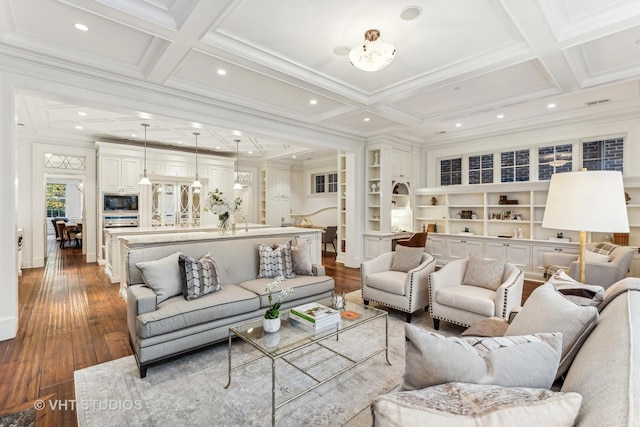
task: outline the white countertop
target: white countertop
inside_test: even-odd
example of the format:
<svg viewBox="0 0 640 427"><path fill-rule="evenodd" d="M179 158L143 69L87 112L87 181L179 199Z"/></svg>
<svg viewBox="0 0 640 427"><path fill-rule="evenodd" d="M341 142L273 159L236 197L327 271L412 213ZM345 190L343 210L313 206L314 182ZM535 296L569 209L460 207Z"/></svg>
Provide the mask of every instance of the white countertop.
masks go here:
<svg viewBox="0 0 640 427"><path fill-rule="evenodd" d="M320 234L322 230L314 229L309 229L294 227L271 227L267 228L257 228L246 231L243 229L239 230L234 234L230 232L223 234L217 231L197 231L178 233L152 234L123 236L119 238L124 241L127 246L150 245L165 243L172 243L188 241L191 242L197 241L226 240L242 238L248 238L278 235L295 235Z"/></svg>
<svg viewBox="0 0 640 427"><path fill-rule="evenodd" d="M190 226L188 227L125 227L105 228L103 229L106 235L115 238L123 236L158 234L189 233L198 232L209 232L218 230L218 226L195 226L197 227ZM268 225L253 223L248 223L247 226L250 229L254 229L273 228ZM237 230L244 232L245 224L243 223L237 225Z"/></svg>

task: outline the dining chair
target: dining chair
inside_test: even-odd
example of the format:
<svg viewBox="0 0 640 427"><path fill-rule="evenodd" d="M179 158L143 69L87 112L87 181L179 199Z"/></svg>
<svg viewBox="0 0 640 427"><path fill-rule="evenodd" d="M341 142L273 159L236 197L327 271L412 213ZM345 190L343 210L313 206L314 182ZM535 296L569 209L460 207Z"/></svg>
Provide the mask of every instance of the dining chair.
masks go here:
<svg viewBox="0 0 640 427"><path fill-rule="evenodd" d="M332 244L336 258L337 256L337 250L335 245L335 241L337 238L337 226L327 226L325 231L323 234L322 238L323 250L326 255L327 249L327 244Z"/></svg>

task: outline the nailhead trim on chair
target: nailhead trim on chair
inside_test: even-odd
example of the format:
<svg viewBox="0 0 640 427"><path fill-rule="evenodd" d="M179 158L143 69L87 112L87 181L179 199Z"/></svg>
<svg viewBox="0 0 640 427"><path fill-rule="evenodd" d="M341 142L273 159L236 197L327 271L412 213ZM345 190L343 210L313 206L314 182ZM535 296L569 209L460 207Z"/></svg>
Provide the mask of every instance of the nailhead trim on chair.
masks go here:
<svg viewBox="0 0 640 427"><path fill-rule="evenodd" d="M508 319L508 313L506 313L506 309L508 293L508 289L515 285L518 279L523 273L522 269L519 269L520 271L518 275L517 275L509 286L507 286L504 294L503 301L502 316L500 316L504 319Z"/></svg>
<svg viewBox="0 0 640 427"><path fill-rule="evenodd" d="M417 308L413 311L412 311L383 302L372 299L368 300L385 306L391 308L410 314L418 310ZM410 280L409 300L411 300L411 296L413 295L413 273ZM364 302L364 279L361 274L361 294ZM424 265L421 269L416 271L417 272L421 271L426 268L430 265L436 261L434 257L432 261ZM428 288L430 291L430 287L428 284ZM430 279L430 274L429 277Z"/></svg>

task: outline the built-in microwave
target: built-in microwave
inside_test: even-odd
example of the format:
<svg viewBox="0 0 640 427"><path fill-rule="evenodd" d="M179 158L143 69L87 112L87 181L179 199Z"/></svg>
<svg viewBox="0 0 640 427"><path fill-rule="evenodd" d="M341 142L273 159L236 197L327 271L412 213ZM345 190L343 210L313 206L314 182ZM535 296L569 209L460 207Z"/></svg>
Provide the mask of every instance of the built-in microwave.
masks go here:
<svg viewBox="0 0 640 427"><path fill-rule="evenodd" d="M103 209L105 212L120 211L138 211L138 198L139 198L138 194L112 194L104 193L103 202Z"/></svg>

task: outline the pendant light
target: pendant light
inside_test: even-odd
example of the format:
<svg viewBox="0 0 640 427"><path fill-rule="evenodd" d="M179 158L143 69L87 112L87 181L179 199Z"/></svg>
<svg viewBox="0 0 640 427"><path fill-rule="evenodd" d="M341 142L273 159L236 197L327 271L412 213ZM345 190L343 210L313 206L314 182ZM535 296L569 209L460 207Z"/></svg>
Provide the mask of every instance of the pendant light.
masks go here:
<svg viewBox="0 0 640 427"><path fill-rule="evenodd" d="M235 140L236 144L236 152L235 173L235 182L233 186L233 190L242 190L242 186L239 181L238 169L239 155L238 146L240 141L241 140L237 139Z"/></svg>
<svg viewBox="0 0 640 427"><path fill-rule="evenodd" d="M147 154L147 129L150 125L146 123L142 123L144 124L140 124L144 127L144 171L143 176L141 179L138 184L141 185L151 185L151 182L147 176L146 160Z"/></svg>
<svg viewBox="0 0 640 427"><path fill-rule="evenodd" d="M200 189L202 188L202 184L199 180L198 167L198 138L199 134L198 132L194 132L195 137L196 141L196 168L195 179L191 185L194 189L194 193L200 193Z"/></svg>

